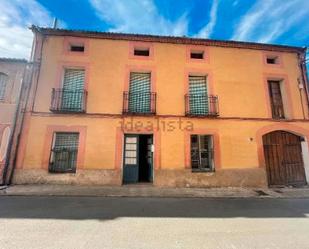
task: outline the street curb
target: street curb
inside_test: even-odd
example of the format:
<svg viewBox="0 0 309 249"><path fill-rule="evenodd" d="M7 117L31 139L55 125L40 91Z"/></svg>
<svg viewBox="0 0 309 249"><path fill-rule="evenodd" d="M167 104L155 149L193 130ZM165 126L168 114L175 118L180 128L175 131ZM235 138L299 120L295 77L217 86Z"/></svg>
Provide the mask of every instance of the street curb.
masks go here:
<svg viewBox="0 0 309 249"><path fill-rule="evenodd" d="M116 187L81 186L49 185L13 185L8 187L6 186L0 190L0 196L25 196L52 197L50 196L59 197L88 197L133 198L184 198L233 199L309 199L309 188L295 189L277 189L227 188L165 188L142 186Z"/></svg>

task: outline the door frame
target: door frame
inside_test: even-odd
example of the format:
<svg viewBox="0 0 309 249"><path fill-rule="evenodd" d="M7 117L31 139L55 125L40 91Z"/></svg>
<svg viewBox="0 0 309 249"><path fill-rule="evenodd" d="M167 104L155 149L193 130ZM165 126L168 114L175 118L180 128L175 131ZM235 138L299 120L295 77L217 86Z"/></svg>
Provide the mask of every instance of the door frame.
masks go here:
<svg viewBox="0 0 309 249"><path fill-rule="evenodd" d="M307 162L305 156L306 151L304 151L303 147L303 143L304 143L308 146L307 140L304 136L297 134L294 132L289 131L281 129L277 129L279 130L274 130L264 133L261 137L262 142L263 158L265 166L264 167L266 171L267 182L269 187L298 185L298 183L302 185L307 185L308 183L307 172L306 173L307 169L308 160ZM276 145L278 145L280 149L278 153L279 153L279 157L275 160L277 163L275 167L276 168L280 167L279 168L284 171L280 171L280 170L275 174L282 174L284 175L284 179L282 179L282 184L277 184L273 182L271 182L271 170L274 170L274 167L270 167L270 165L267 165L265 146L274 146L277 144L265 144L264 141L264 136L266 139L266 136L277 132L281 132L286 133L299 138L299 149L301 162L300 162L302 169L303 172L297 172L303 174L304 182L290 182L291 177L290 179L287 175L286 169L282 164L284 160L287 158L283 156L287 154L284 152L285 146L290 145L288 144L283 143L282 138L282 134L278 134L279 136L278 140L282 140ZM274 152L273 150L271 154L275 153ZM279 161L281 160L282 161L278 163L278 159Z"/></svg>
<svg viewBox="0 0 309 249"><path fill-rule="evenodd" d="M148 182L149 184L153 184L154 182L155 177L156 153L157 149L156 148L156 132L155 134L152 132L123 132L121 136L122 136L122 142L121 140L122 146L122 150L120 154L121 156L121 184L124 185L128 185L128 184L124 182L124 175L125 157L125 153L126 139L125 141L126 136L137 136L137 164L139 168L139 158L138 160L139 154L139 136L144 135L151 135L153 140L153 146L154 150L152 156L152 165L151 169L152 171L151 173L152 177L152 181ZM139 183L139 181L136 182Z"/></svg>
<svg viewBox="0 0 309 249"><path fill-rule="evenodd" d="M123 160L122 179L122 184L131 184L138 183L139 173L139 135L133 134L124 134L123 145ZM127 168L128 167L131 168L131 177L133 174L132 175L132 170L133 166L137 171L136 180L136 182L124 181L125 167L126 163L125 165L126 156L125 155L127 142L126 144L127 137L128 138L132 137L130 138L136 138L136 144L135 142L136 147L135 152L136 152L136 156L135 157L136 163L134 164L128 164ZM130 143L133 144L135 143Z"/></svg>
<svg viewBox="0 0 309 249"><path fill-rule="evenodd" d="M263 145L262 136L268 133L278 130L289 132L298 136L299 136L303 137L306 143L306 149L307 153L305 158L304 153L305 151L303 151L303 158L306 175L307 185L309 182L309 130L299 126L293 124L280 122L262 127L256 131L255 136L256 143L257 145L258 167L264 170L266 170L265 158L264 153ZM267 185L267 180L266 171L265 173L264 184Z"/></svg>
<svg viewBox="0 0 309 249"><path fill-rule="evenodd" d="M116 141L115 145L114 164L114 168L119 174L119 184L122 184L123 178L122 169L123 171L123 164L124 142L124 134L144 134L148 135L153 134L153 143L154 147L153 158L153 183L155 180L155 172L161 168L161 153L160 149L161 141L161 133L155 125L156 120L148 120L146 124L152 123L154 125L151 127L147 127L145 126L138 129L136 127L139 120L137 117L135 122L131 116L127 118L123 118L119 124L121 124L116 129L116 135L115 139Z"/></svg>

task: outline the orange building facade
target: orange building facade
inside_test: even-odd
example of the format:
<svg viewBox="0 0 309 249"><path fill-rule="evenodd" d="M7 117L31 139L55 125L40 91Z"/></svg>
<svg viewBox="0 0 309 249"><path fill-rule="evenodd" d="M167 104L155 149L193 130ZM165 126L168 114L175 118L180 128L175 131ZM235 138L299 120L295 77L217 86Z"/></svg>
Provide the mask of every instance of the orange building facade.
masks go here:
<svg viewBox="0 0 309 249"><path fill-rule="evenodd" d="M169 37L73 31L32 27L35 35L32 57L33 63L38 65L33 73L29 99L27 103L13 180L15 184L32 183L83 184L88 185L118 185L142 182L149 182L157 186L182 187L208 187L237 186L260 187L271 185L302 185L307 183L309 172L308 147L309 131L308 100L305 72L302 62L305 52L304 48L262 44Z"/></svg>

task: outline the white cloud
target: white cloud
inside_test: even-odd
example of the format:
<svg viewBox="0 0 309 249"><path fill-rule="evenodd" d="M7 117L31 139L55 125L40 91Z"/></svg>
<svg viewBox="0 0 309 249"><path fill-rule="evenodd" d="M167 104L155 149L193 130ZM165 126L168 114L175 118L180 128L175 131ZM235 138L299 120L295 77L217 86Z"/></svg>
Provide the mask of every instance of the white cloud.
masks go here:
<svg viewBox="0 0 309 249"><path fill-rule="evenodd" d="M90 0L90 2L96 11L97 15L103 20L114 26L110 31L115 32L140 33L150 34L173 35L178 36L187 34L188 30L188 22L186 12L176 20L172 21L167 19L160 14L156 6L152 0L116 0Z"/></svg>
<svg viewBox="0 0 309 249"><path fill-rule="evenodd" d="M253 41L266 43L275 41L279 37L293 27L300 25L302 21L306 22L308 18L309 8L309 1L305 0L291 0L287 1L277 0L258 0L253 6L239 21L232 37L233 40Z"/></svg>
<svg viewBox="0 0 309 249"><path fill-rule="evenodd" d="M52 18L47 10L42 6L34 0L0 0L0 7L1 11L0 22L0 57L24 58L28 59L30 55L30 52L32 44L32 32L27 28L33 24L43 26L51 26L52 22Z"/></svg>
<svg viewBox="0 0 309 249"><path fill-rule="evenodd" d="M218 8L219 0L213 0L210 12L210 20L207 25L200 30L196 36L197 37L205 38L209 38L212 33L214 28L216 24L217 18L217 12Z"/></svg>

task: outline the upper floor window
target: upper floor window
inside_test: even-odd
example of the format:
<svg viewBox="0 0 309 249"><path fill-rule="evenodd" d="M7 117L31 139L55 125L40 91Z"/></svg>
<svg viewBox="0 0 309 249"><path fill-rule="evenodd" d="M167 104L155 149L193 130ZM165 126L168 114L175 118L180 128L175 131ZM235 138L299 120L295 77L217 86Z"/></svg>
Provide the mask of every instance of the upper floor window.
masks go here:
<svg viewBox="0 0 309 249"><path fill-rule="evenodd" d="M5 100L5 96L7 85L8 80L8 76L5 74L0 72L0 101L1 101Z"/></svg>
<svg viewBox="0 0 309 249"><path fill-rule="evenodd" d="M130 42L128 43L129 47L129 58L132 59L151 60L154 58L154 47L152 43L148 42Z"/></svg>
<svg viewBox="0 0 309 249"><path fill-rule="evenodd" d="M270 97L270 101L272 113L272 117L275 119L284 119L285 117L283 101L282 96L281 86L281 82L278 80L269 80L268 83L269 93Z"/></svg>
<svg viewBox="0 0 309 249"><path fill-rule="evenodd" d="M208 100L208 94L206 76L191 76L193 75L189 76L189 93L190 101L189 99L190 110L191 114L200 115L205 115L207 114L209 109Z"/></svg>
<svg viewBox="0 0 309 249"><path fill-rule="evenodd" d="M63 52L65 55L88 56L89 54L89 39L85 38L73 37L64 37L63 44Z"/></svg>
<svg viewBox="0 0 309 249"><path fill-rule="evenodd" d="M134 56L148 56L150 55L150 51L149 48L134 48Z"/></svg>
<svg viewBox="0 0 309 249"><path fill-rule="evenodd" d="M63 84L61 88L57 89L53 89L52 104L51 109L52 111L67 112L85 112L86 98L86 92L84 88L85 76L85 69L78 69L68 68L64 70Z"/></svg>
<svg viewBox="0 0 309 249"><path fill-rule="evenodd" d="M218 100L217 96L209 95L208 91L207 80L207 76L189 75L189 83L188 94L185 95L185 109L186 115L193 116L218 116Z"/></svg>
<svg viewBox="0 0 309 249"><path fill-rule="evenodd" d="M141 114L150 114L154 113L155 97L155 93L151 93L151 73L143 72L131 72L130 74L129 91L124 94L124 113Z"/></svg>
<svg viewBox="0 0 309 249"><path fill-rule="evenodd" d="M264 53L263 58L265 66L266 65L272 66L281 67L283 66L282 59L282 58L281 54L277 53Z"/></svg>
<svg viewBox="0 0 309 249"><path fill-rule="evenodd" d="M188 63L194 62L195 63L208 63L210 62L209 53L209 49L207 46L189 45L191 46L186 46L186 59Z"/></svg>
<svg viewBox="0 0 309 249"><path fill-rule="evenodd" d="M53 141L51 151L49 167L49 172L65 173L68 172L75 173L76 171L77 158L79 139L79 133L71 133L57 132L54 134Z"/></svg>
<svg viewBox="0 0 309 249"><path fill-rule="evenodd" d="M213 144L213 137L210 135L191 135L191 142L190 140L191 148L191 166L193 171L213 171L214 169Z"/></svg>
<svg viewBox="0 0 309 249"><path fill-rule="evenodd" d="M79 52L83 53L85 49L84 45L82 44L70 44L70 48L69 48L71 52Z"/></svg>
<svg viewBox="0 0 309 249"><path fill-rule="evenodd" d="M278 61L278 57L276 56L267 56L266 60L267 64L279 64Z"/></svg>
<svg viewBox="0 0 309 249"><path fill-rule="evenodd" d="M200 59L200 60L204 59L204 51L191 51L190 54L190 58L193 59Z"/></svg>

